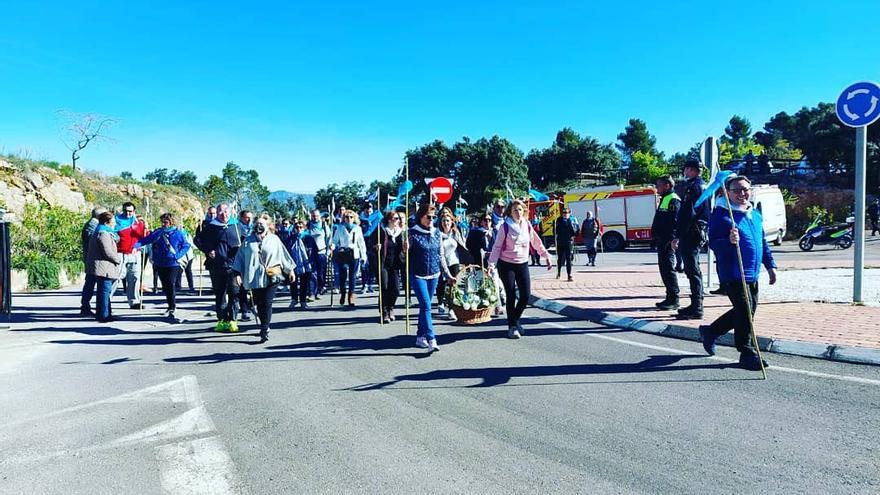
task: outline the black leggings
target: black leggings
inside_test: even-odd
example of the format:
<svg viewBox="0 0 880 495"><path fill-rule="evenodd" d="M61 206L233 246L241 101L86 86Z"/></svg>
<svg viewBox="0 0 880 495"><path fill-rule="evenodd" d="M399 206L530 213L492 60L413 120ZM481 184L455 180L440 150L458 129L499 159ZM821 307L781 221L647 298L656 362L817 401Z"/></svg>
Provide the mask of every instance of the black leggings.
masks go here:
<svg viewBox="0 0 880 495"><path fill-rule="evenodd" d="M272 318L272 306L278 284L272 284L264 288L252 289L252 293L255 307L255 312L258 318L261 331L267 332Z"/></svg>
<svg viewBox="0 0 880 495"><path fill-rule="evenodd" d="M506 296L507 322L509 327L517 325L522 314L529 303L530 291L530 278L527 262L518 264L509 263L499 259L497 264L498 272L505 290Z"/></svg>
<svg viewBox="0 0 880 495"><path fill-rule="evenodd" d="M393 310L399 297L400 287L400 271L396 268L388 269L383 264L381 286L382 304L385 310Z"/></svg>
<svg viewBox="0 0 880 495"><path fill-rule="evenodd" d="M159 277L161 281L163 292L165 296L167 305L170 311L174 311L176 307L176 298L177 282L180 275L181 268L177 265L170 267L155 267L158 272Z"/></svg>
<svg viewBox="0 0 880 495"><path fill-rule="evenodd" d="M570 278L572 269L572 248L571 244L566 245L564 244L557 245L558 257L557 278L561 273L562 267L565 266L567 274Z"/></svg>

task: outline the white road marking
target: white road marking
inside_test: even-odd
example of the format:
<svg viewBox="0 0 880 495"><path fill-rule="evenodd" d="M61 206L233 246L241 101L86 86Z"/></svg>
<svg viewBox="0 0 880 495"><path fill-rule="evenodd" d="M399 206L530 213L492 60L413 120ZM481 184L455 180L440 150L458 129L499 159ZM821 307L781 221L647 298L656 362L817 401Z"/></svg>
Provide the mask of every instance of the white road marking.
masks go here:
<svg viewBox="0 0 880 495"><path fill-rule="evenodd" d="M200 494L216 494L220 495L236 493L239 484L234 464L219 437L214 436L156 447L156 456L160 464L160 476L162 489L169 494L193 495Z"/></svg>
<svg viewBox="0 0 880 495"><path fill-rule="evenodd" d="M105 444L89 448L89 450L114 448L141 443L150 443L203 434L215 431L215 426L203 405L187 411L176 417L114 440Z"/></svg>
<svg viewBox="0 0 880 495"><path fill-rule="evenodd" d="M605 335L592 333L582 333L582 335L628 345L650 349L674 354L687 355L702 356L706 358L729 363L736 362L736 360L725 358L718 356L709 356L682 350L642 343ZM779 366L774 365L768 369L768 372L779 371L804 375L819 378L831 379L876 386L880 386L880 380L876 380L853 376L832 374ZM541 322L545 325L560 329L570 329L570 327L554 322Z"/></svg>

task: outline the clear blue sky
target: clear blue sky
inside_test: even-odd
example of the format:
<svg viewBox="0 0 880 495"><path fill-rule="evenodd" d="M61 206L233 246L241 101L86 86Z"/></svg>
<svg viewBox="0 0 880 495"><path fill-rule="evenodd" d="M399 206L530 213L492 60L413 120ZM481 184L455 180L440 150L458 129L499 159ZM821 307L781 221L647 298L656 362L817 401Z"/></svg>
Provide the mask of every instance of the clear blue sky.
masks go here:
<svg viewBox="0 0 880 495"><path fill-rule="evenodd" d="M450 144L464 135L476 138L500 134L524 150L548 145L564 125L610 143L632 117L644 118L663 152L682 151L708 135L720 135L731 114L745 115L757 130L774 113L832 100L846 84L860 79L880 80L880 47L876 33L880 1L702 2L586 2L383 2L148 2L142 7L129 2L40 2L12 0L0 4L0 150L60 161L70 161L60 139L58 109L109 114L122 121L112 132L117 141L83 151L81 165L115 174L127 169L139 177L157 167L193 170L203 179L230 161L258 170L268 187L308 193L330 182L391 177L406 149L440 138Z"/></svg>

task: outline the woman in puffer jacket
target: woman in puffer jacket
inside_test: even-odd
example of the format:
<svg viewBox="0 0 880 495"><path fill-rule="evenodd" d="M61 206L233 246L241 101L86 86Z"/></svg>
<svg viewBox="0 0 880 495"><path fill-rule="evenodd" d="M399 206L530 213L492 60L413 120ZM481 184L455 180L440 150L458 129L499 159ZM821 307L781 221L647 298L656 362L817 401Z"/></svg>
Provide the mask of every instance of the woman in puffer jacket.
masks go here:
<svg viewBox="0 0 880 495"><path fill-rule="evenodd" d="M146 237L140 240L135 244L134 249L139 249L145 246L152 246L151 258L154 267L158 272L166 299L167 309L165 315L173 324L181 321L175 316L176 304L176 289L182 268L181 263L185 264L187 253L190 249L190 244L187 240L187 234L176 226L175 217L170 213L165 213L159 217L162 227L152 232Z"/></svg>

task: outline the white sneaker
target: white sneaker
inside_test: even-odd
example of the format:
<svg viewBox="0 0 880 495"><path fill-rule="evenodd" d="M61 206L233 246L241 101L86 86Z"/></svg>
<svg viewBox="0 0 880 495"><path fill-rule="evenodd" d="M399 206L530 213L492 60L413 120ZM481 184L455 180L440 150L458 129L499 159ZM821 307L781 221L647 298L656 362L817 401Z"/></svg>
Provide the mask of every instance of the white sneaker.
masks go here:
<svg viewBox="0 0 880 495"><path fill-rule="evenodd" d="M438 351L440 350L439 344L438 346L436 339L431 339L428 343L430 347L430 352Z"/></svg>
<svg viewBox="0 0 880 495"><path fill-rule="evenodd" d="M507 335L509 339L520 339L521 335L519 331L515 328L509 328L508 333Z"/></svg>
<svg viewBox="0 0 880 495"><path fill-rule="evenodd" d="M417 337L416 340L416 347L426 349L430 347L429 343L425 337Z"/></svg>
<svg viewBox="0 0 880 495"><path fill-rule="evenodd" d="M456 314L455 314L454 310L450 309L447 314L448 319L452 321L457 321L458 319Z"/></svg>

